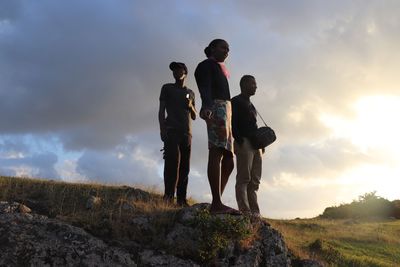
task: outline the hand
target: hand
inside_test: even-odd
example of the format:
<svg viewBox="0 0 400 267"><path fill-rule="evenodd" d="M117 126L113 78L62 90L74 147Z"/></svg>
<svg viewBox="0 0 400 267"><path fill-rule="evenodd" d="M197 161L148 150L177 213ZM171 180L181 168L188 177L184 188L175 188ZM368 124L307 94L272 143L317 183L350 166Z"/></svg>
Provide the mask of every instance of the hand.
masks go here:
<svg viewBox="0 0 400 267"><path fill-rule="evenodd" d="M189 98L187 100L187 107L190 109L194 109L193 102L193 100Z"/></svg>
<svg viewBox="0 0 400 267"><path fill-rule="evenodd" d="M206 108L202 108L200 112L200 117L205 120L213 119L212 118L213 114L211 110Z"/></svg>
<svg viewBox="0 0 400 267"><path fill-rule="evenodd" d="M162 130L160 133L161 140L164 142L167 140L168 134L167 136L167 131L166 130Z"/></svg>
<svg viewBox="0 0 400 267"><path fill-rule="evenodd" d="M190 108L191 108L193 100L190 96L189 92L187 95L186 93L186 99L187 107Z"/></svg>

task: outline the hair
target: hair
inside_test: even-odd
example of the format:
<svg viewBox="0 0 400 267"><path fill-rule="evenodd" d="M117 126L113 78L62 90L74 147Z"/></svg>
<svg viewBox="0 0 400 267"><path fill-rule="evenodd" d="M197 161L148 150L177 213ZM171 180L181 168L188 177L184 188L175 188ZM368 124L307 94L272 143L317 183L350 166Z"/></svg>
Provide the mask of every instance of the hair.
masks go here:
<svg viewBox="0 0 400 267"><path fill-rule="evenodd" d="M240 85L241 91L245 85L249 80L254 79L255 79L255 77L251 75L244 75L240 80Z"/></svg>
<svg viewBox="0 0 400 267"><path fill-rule="evenodd" d="M225 40L221 39L216 39L212 40L208 46L204 49L204 53L206 54L207 58L211 56L211 52L212 48L215 48L218 44L222 42L226 42Z"/></svg>

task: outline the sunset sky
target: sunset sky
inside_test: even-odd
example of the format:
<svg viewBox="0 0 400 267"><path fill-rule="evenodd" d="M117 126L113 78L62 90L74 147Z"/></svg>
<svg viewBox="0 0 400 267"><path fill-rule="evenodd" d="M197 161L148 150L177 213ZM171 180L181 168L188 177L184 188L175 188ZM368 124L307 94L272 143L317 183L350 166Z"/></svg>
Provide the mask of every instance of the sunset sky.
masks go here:
<svg viewBox="0 0 400 267"><path fill-rule="evenodd" d="M167 68L171 61L185 62L189 71L186 85L196 93L196 106L202 106L193 74L197 64L205 58L203 50L213 38L223 38L230 44L230 54L226 62L231 75L229 81L232 97L240 93L239 80L244 73L254 75L259 86L256 95L251 99L268 124L276 131L277 141L269 147L263 157L263 172L259 198L262 216L273 218L313 217L322 213L325 207L352 201L362 194L373 191L389 200L400 199L400 1L378 0L316 1L254 1L212 0L176 1L80 0L58 1L0 0L0 175L39 177L69 181L92 181L113 184L123 184L163 190L163 163L157 116L160 90L164 83L173 82L172 72ZM192 158L188 194L199 202L209 202L211 198L206 172L208 150L205 122L198 118L193 124ZM234 187L236 172L234 170L223 197L224 202L235 207Z"/></svg>

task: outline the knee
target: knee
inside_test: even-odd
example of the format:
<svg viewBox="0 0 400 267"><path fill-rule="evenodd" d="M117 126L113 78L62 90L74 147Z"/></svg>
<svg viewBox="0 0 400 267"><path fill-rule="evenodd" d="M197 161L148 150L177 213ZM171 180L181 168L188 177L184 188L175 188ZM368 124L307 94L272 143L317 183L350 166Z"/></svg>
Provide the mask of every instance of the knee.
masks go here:
<svg viewBox="0 0 400 267"><path fill-rule="evenodd" d="M259 183L255 183L251 182L250 184L249 182L248 189L249 189L253 191L258 191L259 187Z"/></svg>
<svg viewBox="0 0 400 267"><path fill-rule="evenodd" d="M216 147L211 147L209 150L209 159L212 160L221 160L221 159L223 155L223 154L220 148Z"/></svg>
<svg viewBox="0 0 400 267"><path fill-rule="evenodd" d="M244 184L247 188L250 184L250 178L248 177L238 175L236 181L236 185L239 186L244 186Z"/></svg>
<svg viewBox="0 0 400 267"><path fill-rule="evenodd" d="M228 163L233 166L234 164L233 153L230 151L225 150L223 153L223 160L227 162Z"/></svg>

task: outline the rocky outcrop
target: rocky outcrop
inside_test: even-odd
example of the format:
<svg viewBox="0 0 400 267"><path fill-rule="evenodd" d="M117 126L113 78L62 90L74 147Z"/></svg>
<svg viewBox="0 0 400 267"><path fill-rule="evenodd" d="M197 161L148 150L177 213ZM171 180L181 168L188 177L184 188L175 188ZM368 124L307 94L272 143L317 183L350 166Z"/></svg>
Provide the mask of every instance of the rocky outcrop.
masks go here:
<svg viewBox="0 0 400 267"><path fill-rule="evenodd" d="M164 266L185 267L200 267L200 265L192 261L187 259L185 260L172 255L170 255L163 251L145 250L140 253L139 258L140 256L140 265L143 266Z"/></svg>
<svg viewBox="0 0 400 267"><path fill-rule="evenodd" d="M190 259L198 259L199 255L199 251L204 250L204 242L208 242L213 239L203 240L204 234L212 234L210 233L202 233L201 229L197 227L195 220L199 220L198 215L199 211L208 209L209 204L197 204L191 207L180 210L176 216L175 221L172 228L165 233L165 237L159 239L163 240L161 247L166 247L169 252L164 252L146 251L141 254L141 263L145 266L200 266ZM257 238L251 241L247 248L240 247L234 238L230 239L211 261L203 265L218 266L291 266L289 254L282 237L280 233L273 229L264 221L257 219L250 226L258 231ZM150 233L158 232L152 226L151 218L144 216L132 219L132 224L143 232ZM226 215L218 215L220 223L224 224ZM229 217L227 220L243 220L242 216ZM183 259L187 261L177 260L177 257Z"/></svg>
<svg viewBox="0 0 400 267"><path fill-rule="evenodd" d="M29 213L27 207L17 203L0 202L0 266L136 266L130 254L118 248L108 246L103 241L92 236L81 229L45 216Z"/></svg>
<svg viewBox="0 0 400 267"><path fill-rule="evenodd" d="M0 202L0 266L183 266L291 266L291 260L281 234L270 227L268 223L260 219L255 219L245 227L251 227L252 231L257 231L254 238L245 246L240 246L233 236L210 261L202 261L198 259L199 250L204 249L204 237L208 235L198 226L199 212L207 210L208 204L197 204L191 207L179 210L175 215L173 226L165 230L164 234L156 240L161 240L159 246L144 246L140 243L120 241L106 243L102 240L93 236L82 229L75 227L56 219L51 219L45 216L31 213L29 208L18 203ZM158 233L152 224L152 218L143 215L132 219L131 225L144 233ZM222 226L227 225L237 221L244 222L242 216L233 216L219 215L211 218L218 219Z"/></svg>
<svg viewBox="0 0 400 267"><path fill-rule="evenodd" d="M256 237L247 248L239 247L234 238L224 246L221 253L211 262L214 266L291 266L290 256L280 233L270 227L268 223L258 218L254 218L251 227L257 231ZM176 247L177 253L183 257L190 255L195 255L204 241L201 238L203 233L198 232L202 229L193 228L193 221L197 219L197 215L200 210L208 209L209 204L201 203L203 204L197 204L189 208L184 208L177 214L177 218L173 228L168 234L166 240L168 247ZM242 220L243 216L229 216L228 220ZM224 223L226 215L218 215L220 218L220 222Z"/></svg>

